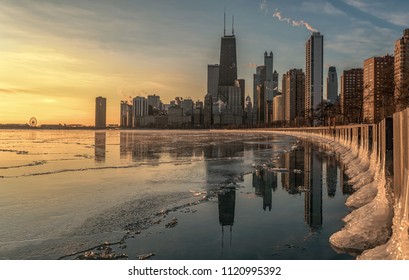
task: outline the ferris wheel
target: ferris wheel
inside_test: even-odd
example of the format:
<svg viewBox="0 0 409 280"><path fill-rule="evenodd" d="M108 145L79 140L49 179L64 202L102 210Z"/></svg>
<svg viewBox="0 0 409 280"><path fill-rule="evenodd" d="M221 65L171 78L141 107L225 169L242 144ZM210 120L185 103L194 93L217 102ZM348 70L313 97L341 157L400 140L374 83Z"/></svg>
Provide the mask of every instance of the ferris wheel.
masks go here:
<svg viewBox="0 0 409 280"><path fill-rule="evenodd" d="M37 119L35 117L31 117L29 123L30 127L36 127L37 125Z"/></svg>

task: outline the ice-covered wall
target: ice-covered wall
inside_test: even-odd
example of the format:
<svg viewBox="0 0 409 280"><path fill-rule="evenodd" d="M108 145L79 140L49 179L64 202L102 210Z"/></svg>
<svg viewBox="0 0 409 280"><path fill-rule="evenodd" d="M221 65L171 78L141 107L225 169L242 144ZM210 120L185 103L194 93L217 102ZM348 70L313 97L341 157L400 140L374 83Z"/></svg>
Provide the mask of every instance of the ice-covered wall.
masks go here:
<svg viewBox="0 0 409 280"><path fill-rule="evenodd" d="M404 111L394 114L393 118L386 119L375 125L361 125L319 128L287 129L280 132L324 143L339 154L341 160L346 166L345 172L349 179L348 183L352 185L355 191L347 200L346 205L353 211L343 219L345 223L344 227L330 237L330 242L336 250L358 253L358 259L409 259L409 172L409 108Z"/></svg>

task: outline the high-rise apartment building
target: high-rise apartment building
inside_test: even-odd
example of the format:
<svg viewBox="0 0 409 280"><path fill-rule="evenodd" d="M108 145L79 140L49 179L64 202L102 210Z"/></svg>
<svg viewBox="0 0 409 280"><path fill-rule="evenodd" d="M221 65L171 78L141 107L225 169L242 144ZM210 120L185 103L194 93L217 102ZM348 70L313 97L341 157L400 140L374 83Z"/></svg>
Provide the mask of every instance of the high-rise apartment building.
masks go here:
<svg viewBox="0 0 409 280"><path fill-rule="evenodd" d="M106 128L106 98L100 96L96 98L95 117L95 128Z"/></svg>
<svg viewBox="0 0 409 280"><path fill-rule="evenodd" d="M283 76L282 87L284 110L284 119L288 124L293 125L299 125L304 118L304 114L305 80L305 76L302 69L292 69L286 72Z"/></svg>
<svg viewBox="0 0 409 280"><path fill-rule="evenodd" d="M282 94L278 94L274 97L273 104L273 122L280 122L284 120L284 101L283 96Z"/></svg>
<svg viewBox="0 0 409 280"><path fill-rule="evenodd" d="M120 106L120 127L123 128L132 127L132 105L128 104L128 102L126 101L121 101Z"/></svg>
<svg viewBox="0 0 409 280"><path fill-rule="evenodd" d="M332 104L336 103L336 102L338 98L338 81L336 68L335 66L331 66L328 68L327 85L327 101L331 102Z"/></svg>
<svg viewBox="0 0 409 280"><path fill-rule="evenodd" d="M250 96L247 96L245 102L245 124L248 126L252 126L253 124L253 107L252 102Z"/></svg>
<svg viewBox="0 0 409 280"><path fill-rule="evenodd" d="M259 126L263 126L271 124L273 120L273 97L277 94L278 78L278 73L275 71L273 71L273 53L271 52L268 54L266 51L264 54L264 65L256 67L256 74L253 75L253 105L254 123Z"/></svg>
<svg viewBox="0 0 409 280"><path fill-rule="evenodd" d="M160 108L160 102L161 104L160 96L159 96L155 94L151 95L148 95L147 100L149 108L150 106L152 109L154 108L159 110Z"/></svg>
<svg viewBox="0 0 409 280"><path fill-rule="evenodd" d="M148 102L146 98L144 97L136 96L138 97L133 98L133 110L132 114L133 120L133 127L139 127L141 124L141 118L148 115Z"/></svg>
<svg viewBox="0 0 409 280"><path fill-rule="evenodd" d="M238 83L239 88L240 86L241 100L241 105L244 110L245 106L245 96L246 98L245 93L245 80L243 79L238 79L236 83L236 84Z"/></svg>
<svg viewBox="0 0 409 280"><path fill-rule="evenodd" d="M364 61L364 81L363 104L363 114L364 122L369 123L376 123L386 117L391 115L394 111L394 56L386 55L382 57L375 57L369 58Z"/></svg>
<svg viewBox="0 0 409 280"><path fill-rule="evenodd" d="M255 84L257 82L255 85L256 92L254 94L254 105L256 113L256 124L259 126L264 126L265 122L266 109L265 111L265 109L267 102L264 84L266 80L266 68L263 64L263 66L258 66L256 69L256 73L254 76L254 80Z"/></svg>
<svg viewBox="0 0 409 280"><path fill-rule="evenodd" d="M272 84L273 92L273 96L276 96L278 93L278 80L279 76L277 71L274 71L273 76Z"/></svg>
<svg viewBox="0 0 409 280"><path fill-rule="evenodd" d="M364 87L363 76L363 68L354 68L356 69L344 70L341 79L341 94L340 98L341 112L345 124L352 123L358 123L362 122L363 108L363 91Z"/></svg>
<svg viewBox="0 0 409 280"><path fill-rule="evenodd" d="M316 109L323 99L323 36L318 32L313 32L309 39L307 40L306 45L306 58L305 81L305 113L306 117L310 117L314 109Z"/></svg>
<svg viewBox="0 0 409 280"><path fill-rule="evenodd" d="M186 115L192 115L194 106L194 103L192 99L190 98L186 98L181 101L181 107L183 110L183 114Z"/></svg>
<svg viewBox="0 0 409 280"><path fill-rule="evenodd" d="M216 102L217 100L218 91L219 81L219 65L217 64L210 64L212 65L208 65L207 78L207 93L211 95L213 98L213 102Z"/></svg>
<svg viewBox="0 0 409 280"><path fill-rule="evenodd" d="M394 94L396 103L396 110L400 111L408 107L409 107L409 29L405 29L403 32L403 37L399 39L395 42L394 57L394 70L395 90Z"/></svg>
<svg viewBox="0 0 409 280"><path fill-rule="evenodd" d="M212 126L213 122L213 104L214 104L213 100L213 96L209 93L205 96L204 103L204 124L205 128L209 128Z"/></svg>

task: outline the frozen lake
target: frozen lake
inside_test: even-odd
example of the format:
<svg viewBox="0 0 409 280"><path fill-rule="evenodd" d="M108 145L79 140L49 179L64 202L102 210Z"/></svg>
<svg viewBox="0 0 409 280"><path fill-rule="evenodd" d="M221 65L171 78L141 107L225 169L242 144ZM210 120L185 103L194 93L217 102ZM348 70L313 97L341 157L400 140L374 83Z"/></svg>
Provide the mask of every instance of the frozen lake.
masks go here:
<svg viewBox="0 0 409 280"><path fill-rule="evenodd" d="M134 258L143 253L154 252L157 259L351 259L349 255L339 254L332 249L327 239L343 225L341 219L349 213L345 201L351 189L343 184L344 174L334 155L308 143L301 142L293 137L250 131L149 131L13 130L1 130L0 136L0 259L54 259L104 243L120 240L128 230L140 230L140 234L127 240L121 251ZM158 219L155 223L147 222L142 228L139 223L153 215ZM202 204L180 207L204 198ZM164 227L174 218L178 221L174 227ZM158 216L165 208L167 215Z"/></svg>

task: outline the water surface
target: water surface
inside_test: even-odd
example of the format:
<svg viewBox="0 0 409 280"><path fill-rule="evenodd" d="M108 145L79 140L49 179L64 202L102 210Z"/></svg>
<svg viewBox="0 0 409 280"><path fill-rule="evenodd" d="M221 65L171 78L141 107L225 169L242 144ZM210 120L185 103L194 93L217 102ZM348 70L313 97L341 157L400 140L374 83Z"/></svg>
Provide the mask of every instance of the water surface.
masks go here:
<svg viewBox="0 0 409 280"><path fill-rule="evenodd" d="M154 251L157 259L324 259L351 258L351 256L338 254L329 246L328 237L343 226L341 220L348 212L344 204L350 190L343 185L343 173L334 156L315 147L291 137L248 131L105 131L2 130L0 134L0 211L0 259L53 259L109 241L119 240L132 224L156 214L165 209L177 209L160 218L159 224L149 224L133 239L128 239L126 248L119 249L135 259L139 254ZM194 206L178 207L196 201L204 196L209 200ZM174 227L166 229L165 224L175 217L179 223Z"/></svg>

